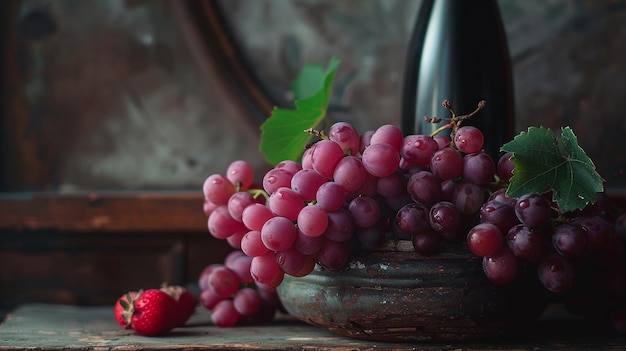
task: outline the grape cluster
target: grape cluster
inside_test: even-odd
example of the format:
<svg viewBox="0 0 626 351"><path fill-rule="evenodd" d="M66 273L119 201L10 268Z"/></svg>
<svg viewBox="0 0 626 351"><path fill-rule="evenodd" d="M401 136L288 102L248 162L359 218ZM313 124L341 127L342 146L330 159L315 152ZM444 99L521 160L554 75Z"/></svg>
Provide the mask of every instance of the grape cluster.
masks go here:
<svg viewBox="0 0 626 351"><path fill-rule="evenodd" d="M608 326L622 334L626 334L626 256L624 252L626 240L626 214L617 214L610 207L606 192L598 193L595 201L584 209L562 213L554 201L552 191L541 194L526 194L514 199L505 196L506 188L502 187L493 191L479 210L479 221L468 231L466 241L468 249L475 255L483 257L483 269L486 275L494 284L503 285L510 283L523 271L536 270L537 279L556 301L563 302L567 310L573 314L590 318L601 326ZM512 155L504 154L500 161L502 179L505 186L514 168L506 161Z"/></svg>
<svg viewBox="0 0 626 351"><path fill-rule="evenodd" d="M212 311L211 317L214 324L220 327L229 327L243 323L253 323L270 321L277 310L281 309L280 301L274 290L255 285L250 273L251 258L240 251L235 249L226 257L223 264L215 263L206 266L201 273L198 282L201 289L200 302L204 307Z"/></svg>
<svg viewBox="0 0 626 351"><path fill-rule="evenodd" d="M470 229L467 239L468 248L476 255L484 257L483 264L486 275L496 284L505 284L514 279L521 263L537 265L538 277L547 290L556 293L568 291L575 283L576 264L601 264L608 267L621 262L623 258L623 241L614 229L611 218L607 216L607 209L603 206L605 194L600 193L596 202L578 213L560 213L549 192L544 194L527 194L517 198L507 198L503 188L493 193L480 210L480 223Z"/></svg>
<svg viewBox="0 0 626 351"><path fill-rule="evenodd" d="M561 213L552 199L552 193L528 194L515 198L506 197L506 190L515 168L510 153L501 154L497 160L483 150L484 135L477 127L455 125L450 138L416 134L406 136L395 125L384 125L361 134L349 123L338 122L330 126L327 133L310 131L320 138L307 147L300 162L285 160L265 173L261 183L253 184L254 174L249 164L241 160L231 163L225 175L215 174L208 177L203 186L209 233L242 252L249 261L250 279L258 289L272 292L282 281L285 274L298 277L309 274L317 264L328 271L344 268L353 250L373 250L391 240L410 240L417 254L427 256L445 249L445 245L466 245L470 252L483 258L483 267L486 277L497 285L509 284L522 270L537 269L537 279L552 293L561 293L584 314L591 309L583 303L594 299L582 299L600 291L616 302L602 310L613 313L623 308L626 295L626 274L624 248L626 217L620 222L608 210L604 193L600 193L595 203L576 213ZM624 325L626 312L611 314ZM589 288L589 276L602 280ZM237 294L234 287L222 296ZM623 223L619 230L616 223Z"/></svg>

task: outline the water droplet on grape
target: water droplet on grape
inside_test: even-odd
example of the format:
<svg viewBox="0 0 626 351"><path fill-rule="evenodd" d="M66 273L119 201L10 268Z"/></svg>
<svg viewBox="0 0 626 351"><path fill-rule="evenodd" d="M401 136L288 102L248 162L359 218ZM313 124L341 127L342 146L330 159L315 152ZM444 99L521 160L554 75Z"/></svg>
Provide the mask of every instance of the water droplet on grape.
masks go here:
<svg viewBox="0 0 626 351"><path fill-rule="evenodd" d="M519 208L523 208L522 209L529 207L530 203L531 202L527 200L523 200L518 203Z"/></svg>

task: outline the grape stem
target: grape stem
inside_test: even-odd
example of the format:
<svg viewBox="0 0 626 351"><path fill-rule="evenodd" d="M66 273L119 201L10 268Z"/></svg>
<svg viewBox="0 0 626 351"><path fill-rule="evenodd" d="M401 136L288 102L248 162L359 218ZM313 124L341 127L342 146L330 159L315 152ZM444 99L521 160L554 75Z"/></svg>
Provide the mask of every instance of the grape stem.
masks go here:
<svg viewBox="0 0 626 351"><path fill-rule="evenodd" d="M312 128L308 128L304 130L304 132L309 134L318 138L318 139L308 143L305 145L305 149L310 149L313 145L321 140L328 139L323 130L321 131Z"/></svg>
<svg viewBox="0 0 626 351"><path fill-rule="evenodd" d="M246 191L252 195L254 199L256 199L260 196L263 196L266 200L270 197L269 196L265 190L261 189L249 189Z"/></svg>
<svg viewBox="0 0 626 351"><path fill-rule="evenodd" d="M445 120L450 122L438 128L429 135L433 137L444 130L451 128L450 139L452 147L454 144L454 136L456 132L460 127L463 121L472 117L477 114L480 110L484 109L486 105L486 100L481 100L474 111L468 114L464 115L457 116L451 105L450 101L446 99L442 102L442 106L446 109L450 111L452 117L448 118L444 118L432 117L425 116L424 119L432 123L438 123Z"/></svg>
<svg viewBox="0 0 626 351"><path fill-rule="evenodd" d="M507 187L508 185L508 183L504 181L496 174L495 176L494 174L494 181L487 184L487 188L491 191L494 191L503 187Z"/></svg>
<svg viewBox="0 0 626 351"><path fill-rule="evenodd" d="M304 132L312 135L317 137L321 139L327 139L329 138L325 135L324 131L319 131L315 129L311 128L307 128L309 129L305 129Z"/></svg>

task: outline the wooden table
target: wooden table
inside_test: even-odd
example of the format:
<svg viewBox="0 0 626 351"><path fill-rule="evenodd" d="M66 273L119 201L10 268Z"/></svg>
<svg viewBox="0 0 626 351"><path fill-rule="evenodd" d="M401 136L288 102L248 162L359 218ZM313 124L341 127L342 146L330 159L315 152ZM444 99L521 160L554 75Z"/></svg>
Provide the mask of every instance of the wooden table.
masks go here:
<svg viewBox="0 0 626 351"><path fill-rule="evenodd" d="M211 325L209 312L201 308L184 327L174 329L168 336L156 337L145 337L134 334L131 330L123 330L116 324L111 306L84 307L46 304L26 304L10 312L0 327L0 350L92 350L96 351L113 350L123 351L146 350L356 350L392 349L397 350L608 350L626 350L626 337L593 335L580 321L564 320L542 320L513 336L471 343L433 343L410 344L402 343L384 344L341 337L322 329L294 320L287 316L280 316L272 324L230 328L221 328Z"/></svg>

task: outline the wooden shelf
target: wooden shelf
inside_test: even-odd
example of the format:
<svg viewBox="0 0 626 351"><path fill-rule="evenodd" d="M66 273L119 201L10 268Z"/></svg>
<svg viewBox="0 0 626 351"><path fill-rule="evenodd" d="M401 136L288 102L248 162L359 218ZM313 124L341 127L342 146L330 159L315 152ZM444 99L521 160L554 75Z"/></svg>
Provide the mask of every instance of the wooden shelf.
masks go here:
<svg viewBox="0 0 626 351"><path fill-rule="evenodd" d="M103 232L174 232L207 233L206 217L202 210L203 197L200 191L84 191L80 192L0 192L0 230L53 230L68 233ZM608 192L609 198L613 205L621 209L626 208L626 192L622 190L613 190Z"/></svg>
<svg viewBox="0 0 626 351"><path fill-rule="evenodd" d="M226 241L213 238L207 230L207 219L202 210L203 197L201 192L165 191L92 191L88 192L31 192L0 193L0 260L4 269L0 270L0 308L11 308L23 303L36 302L89 305L106 304L116 299L120 293L133 289L159 286L162 282L185 285L195 282L206 265L219 262L232 250Z"/></svg>
<svg viewBox="0 0 626 351"><path fill-rule="evenodd" d="M32 192L0 193L0 230L53 230L65 232L136 232L207 232L206 217L202 211L203 198L201 192L153 191L121 191L95 192Z"/></svg>

